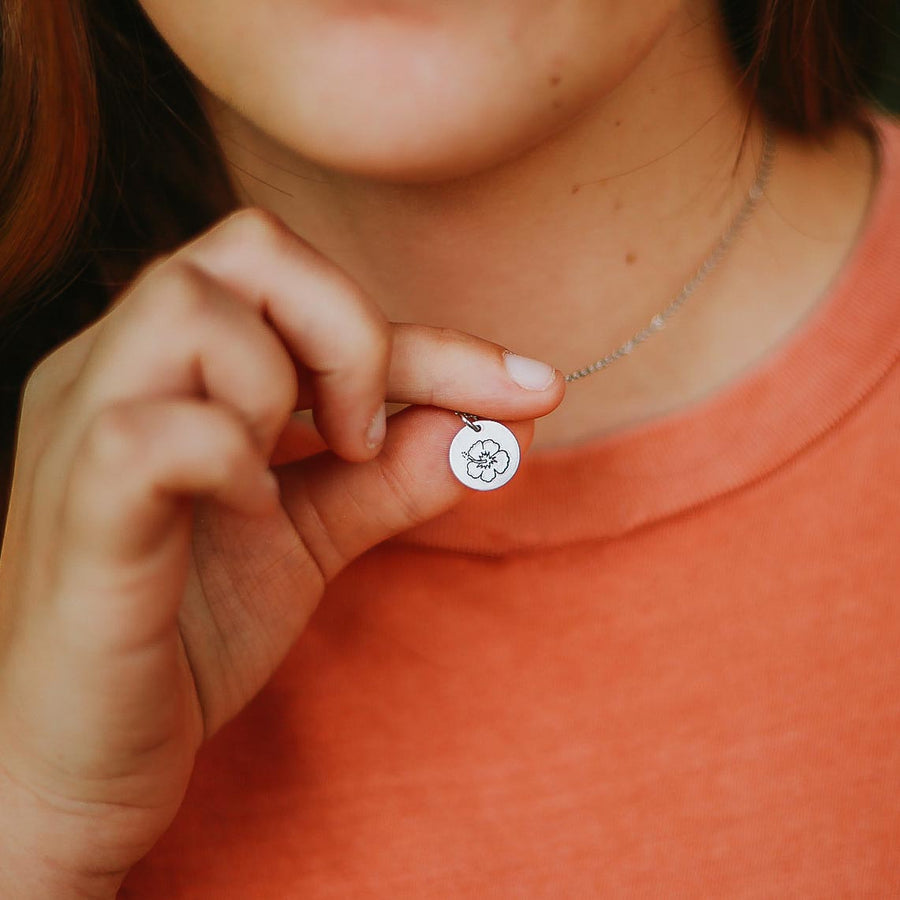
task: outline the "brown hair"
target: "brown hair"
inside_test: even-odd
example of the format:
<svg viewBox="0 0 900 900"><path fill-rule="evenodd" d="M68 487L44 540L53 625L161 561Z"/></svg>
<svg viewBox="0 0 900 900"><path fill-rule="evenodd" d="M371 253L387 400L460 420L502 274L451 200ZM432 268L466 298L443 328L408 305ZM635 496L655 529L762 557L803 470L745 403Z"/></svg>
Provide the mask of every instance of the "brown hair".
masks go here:
<svg viewBox="0 0 900 900"><path fill-rule="evenodd" d="M189 75L156 33L135 0L0 0L0 231L0 485L7 483L10 447L22 384L36 361L102 313L111 297L150 258L177 246L228 211L233 202L217 146L195 96Z"/></svg>
<svg viewBox="0 0 900 900"><path fill-rule="evenodd" d="M21 384L36 360L101 313L111 294L149 258L179 245L225 213L233 201L216 144L193 91L191 78L149 23L136 0L62 0L37 4L29 0L2 0L0 11L0 275L0 439L11 432ZM881 25L889 0L720 0L723 19L750 98L777 124L800 133L822 134L837 123L861 119L888 39L888 29Z"/></svg>
<svg viewBox="0 0 900 900"><path fill-rule="evenodd" d="M0 115L5 126L0 133L0 318L0 349L8 341L11 315L14 327L51 303L68 320L65 308L76 285L79 299L86 302L129 276L146 258L181 243L226 210L229 191L213 137L195 99L190 78L153 29L137 3L120 0L67 0L41 4L23 0L6 0L0 8Z"/></svg>

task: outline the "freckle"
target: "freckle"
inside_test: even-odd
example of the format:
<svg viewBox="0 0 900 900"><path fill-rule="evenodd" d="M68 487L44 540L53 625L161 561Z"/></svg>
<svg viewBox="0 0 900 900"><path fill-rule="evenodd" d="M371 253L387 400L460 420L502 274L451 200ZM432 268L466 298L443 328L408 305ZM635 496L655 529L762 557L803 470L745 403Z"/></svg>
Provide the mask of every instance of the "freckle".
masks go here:
<svg viewBox="0 0 900 900"><path fill-rule="evenodd" d="M560 109L564 107L563 101L559 99L555 99L552 104L553 109Z"/></svg>
<svg viewBox="0 0 900 900"><path fill-rule="evenodd" d="M628 252L625 257L626 264L631 265L635 263L637 258L635 253L631 252Z"/></svg>
<svg viewBox="0 0 900 900"><path fill-rule="evenodd" d="M555 87L559 85L561 81L561 75L557 74L553 74L549 80L550 85Z"/></svg>
<svg viewBox="0 0 900 900"><path fill-rule="evenodd" d="M578 193L580 189L581 186L578 184L572 186L571 192L573 195Z"/></svg>
<svg viewBox="0 0 900 900"><path fill-rule="evenodd" d="M620 127L622 123L622 120L618 119L614 122L615 127Z"/></svg>
<svg viewBox="0 0 900 900"><path fill-rule="evenodd" d="M622 200L617 198L614 202L613 207L614 211L620 211L623 206Z"/></svg>

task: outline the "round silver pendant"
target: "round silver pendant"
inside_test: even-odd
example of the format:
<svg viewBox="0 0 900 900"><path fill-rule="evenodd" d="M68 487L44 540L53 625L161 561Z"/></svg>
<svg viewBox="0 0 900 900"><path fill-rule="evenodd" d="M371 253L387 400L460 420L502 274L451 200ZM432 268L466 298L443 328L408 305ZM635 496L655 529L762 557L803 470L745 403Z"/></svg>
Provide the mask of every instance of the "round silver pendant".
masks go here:
<svg viewBox="0 0 900 900"><path fill-rule="evenodd" d="M449 452L449 460L452 472L461 483L474 490L485 491L494 490L508 483L515 474L519 466L521 455L519 446L513 433L503 425L491 420L478 420L466 417L471 424L464 424L452 441Z"/></svg>

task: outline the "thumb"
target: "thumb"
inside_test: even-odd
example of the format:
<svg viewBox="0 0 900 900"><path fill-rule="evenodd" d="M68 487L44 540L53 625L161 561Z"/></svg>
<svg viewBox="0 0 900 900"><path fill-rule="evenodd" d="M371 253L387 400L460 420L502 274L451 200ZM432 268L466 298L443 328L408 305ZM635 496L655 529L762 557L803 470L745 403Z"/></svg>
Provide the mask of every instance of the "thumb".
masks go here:
<svg viewBox="0 0 900 900"><path fill-rule="evenodd" d="M439 515L471 493L451 472L448 455L451 440L463 425L460 419L442 408L412 407L392 416L383 449L376 458L364 463L349 463L328 452L277 470L282 487L282 501L308 551L316 561L326 580L330 580L349 562L377 543ZM534 426L531 420L507 424L524 452L532 441Z"/></svg>

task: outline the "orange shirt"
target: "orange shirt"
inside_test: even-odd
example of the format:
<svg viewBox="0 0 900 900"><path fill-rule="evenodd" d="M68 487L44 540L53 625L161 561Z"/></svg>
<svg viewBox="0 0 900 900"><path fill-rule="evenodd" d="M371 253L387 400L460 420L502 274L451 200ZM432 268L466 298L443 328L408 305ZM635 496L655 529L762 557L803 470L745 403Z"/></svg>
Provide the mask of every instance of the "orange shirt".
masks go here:
<svg viewBox="0 0 900 900"><path fill-rule="evenodd" d="M872 897L900 897L900 213L900 128L885 125L883 170L864 234L829 294L803 326L747 376L691 409L576 449L532 454L512 484L492 495L474 495L445 516L368 552L333 583L307 631L262 694L203 749L184 807L170 831L125 882L123 898L253 898Z"/></svg>

